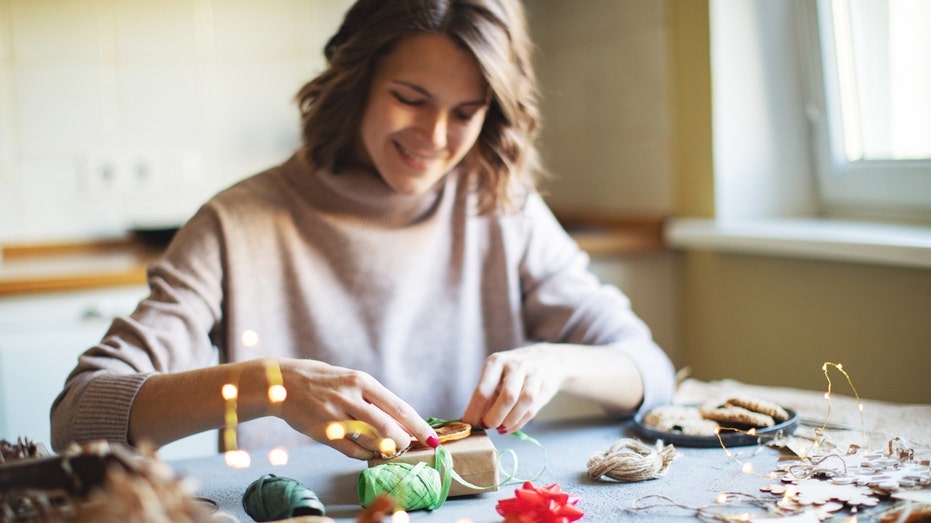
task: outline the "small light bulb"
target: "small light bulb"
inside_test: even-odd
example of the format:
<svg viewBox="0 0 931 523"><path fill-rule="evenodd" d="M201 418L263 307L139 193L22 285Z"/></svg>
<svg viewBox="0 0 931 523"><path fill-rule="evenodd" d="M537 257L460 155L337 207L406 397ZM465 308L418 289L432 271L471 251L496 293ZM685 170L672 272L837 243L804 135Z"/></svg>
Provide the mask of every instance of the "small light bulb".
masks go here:
<svg viewBox="0 0 931 523"><path fill-rule="evenodd" d="M222 386L221 391L222 397L227 400L232 400L237 398L238 394L238 390L236 386L228 383Z"/></svg>
<svg viewBox="0 0 931 523"><path fill-rule="evenodd" d="M402 510L398 510L392 514L391 523L410 523L410 516L406 511Z"/></svg>
<svg viewBox="0 0 931 523"><path fill-rule="evenodd" d="M742 472L748 474L753 474L753 470L752 463L747 462L749 463L744 463L742 467Z"/></svg>
<svg viewBox="0 0 931 523"><path fill-rule="evenodd" d="M325 431L326 435L329 440L343 439L346 435L346 430L345 426L341 423L337 422L330 422L326 427Z"/></svg>
<svg viewBox="0 0 931 523"><path fill-rule="evenodd" d="M397 446L396 442L392 439L388 438L384 438L379 441L378 447L380 452L389 456L395 454L397 450Z"/></svg>
<svg viewBox="0 0 931 523"><path fill-rule="evenodd" d="M287 450L281 447L276 447L270 451L268 455L268 459L269 463L273 466L283 466L288 463L289 457Z"/></svg>
<svg viewBox="0 0 931 523"><path fill-rule="evenodd" d="M280 403L284 401L287 396L287 392L284 386L280 385L272 385L268 390L268 396L269 400L273 403Z"/></svg>
<svg viewBox="0 0 931 523"><path fill-rule="evenodd" d="M259 337L256 331L249 329L247 329L242 332L241 337L241 342L244 347L249 348L258 346L259 342Z"/></svg>
<svg viewBox="0 0 931 523"><path fill-rule="evenodd" d="M247 468L251 465L251 458L247 452L242 450L234 450L225 452L225 461L228 466L232 468L242 469Z"/></svg>

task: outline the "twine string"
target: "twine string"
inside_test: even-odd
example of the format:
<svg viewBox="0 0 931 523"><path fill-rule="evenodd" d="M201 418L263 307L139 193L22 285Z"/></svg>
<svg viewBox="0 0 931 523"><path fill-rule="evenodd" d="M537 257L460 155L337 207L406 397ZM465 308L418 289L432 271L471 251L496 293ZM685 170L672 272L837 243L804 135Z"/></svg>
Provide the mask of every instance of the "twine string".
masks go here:
<svg viewBox="0 0 931 523"><path fill-rule="evenodd" d="M607 450L591 457L588 462L588 475L595 480L599 480L605 476L622 482L637 482L654 479L661 477L666 473L670 464L677 456L673 445L662 446L662 442L658 441L655 448L651 447L636 439L626 438L617 441Z"/></svg>

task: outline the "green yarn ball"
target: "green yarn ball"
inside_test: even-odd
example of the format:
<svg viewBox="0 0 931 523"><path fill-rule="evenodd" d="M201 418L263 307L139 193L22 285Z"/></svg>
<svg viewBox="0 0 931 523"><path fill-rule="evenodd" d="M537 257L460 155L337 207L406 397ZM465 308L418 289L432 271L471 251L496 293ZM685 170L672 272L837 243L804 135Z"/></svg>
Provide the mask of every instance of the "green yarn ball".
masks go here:
<svg viewBox="0 0 931 523"><path fill-rule="evenodd" d="M271 474L265 474L248 486L242 498L243 507L248 515L260 522L280 520L298 516L311 515L321 516L325 515L325 508L314 492L308 489L296 480Z"/></svg>
<svg viewBox="0 0 931 523"><path fill-rule="evenodd" d="M422 462L415 465L401 462L390 462L363 470L359 477L358 490L360 505L365 509L381 494L388 494L403 510L410 511L424 509L432 510L442 504L442 480L439 472Z"/></svg>

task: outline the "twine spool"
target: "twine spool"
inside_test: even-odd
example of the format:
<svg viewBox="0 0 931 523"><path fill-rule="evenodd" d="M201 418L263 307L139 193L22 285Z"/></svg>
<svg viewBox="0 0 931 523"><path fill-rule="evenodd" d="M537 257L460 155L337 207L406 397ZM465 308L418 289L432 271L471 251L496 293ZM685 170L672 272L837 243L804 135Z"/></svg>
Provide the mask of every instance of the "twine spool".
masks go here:
<svg viewBox="0 0 931 523"><path fill-rule="evenodd" d="M325 516L325 508L314 492L308 489L296 480L271 474L265 474L248 486L242 498L243 508L250 517L259 522L279 520L304 515Z"/></svg>
<svg viewBox="0 0 931 523"><path fill-rule="evenodd" d="M659 478L665 474L670 464L676 457L675 449L671 444L663 448L661 442L657 442L656 448L649 447L640 441L635 439L626 438L617 441L605 452L592 456L588 462L588 475L595 480L599 480L604 476L623 482L636 482Z"/></svg>
<svg viewBox="0 0 931 523"><path fill-rule="evenodd" d="M382 494L389 495L403 510L410 511L424 509L432 510L439 507L445 500L443 493L443 481L439 472L423 462L412 464L400 462L390 462L366 469L359 475L358 490L360 505L366 509Z"/></svg>

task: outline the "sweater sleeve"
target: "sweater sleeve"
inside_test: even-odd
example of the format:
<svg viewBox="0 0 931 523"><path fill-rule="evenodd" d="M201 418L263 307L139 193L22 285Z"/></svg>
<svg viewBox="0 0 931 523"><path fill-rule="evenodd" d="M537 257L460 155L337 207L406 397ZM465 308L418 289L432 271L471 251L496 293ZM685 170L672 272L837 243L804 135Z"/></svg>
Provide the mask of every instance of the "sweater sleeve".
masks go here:
<svg viewBox="0 0 931 523"><path fill-rule="evenodd" d="M675 384L674 369L667 355L654 341L650 329L633 311L628 297L616 286L604 284L589 269L590 259L561 226L537 194L529 198L525 208L524 251L521 263L521 280L524 319L529 339L549 342L591 345L610 345L624 352L638 369L644 383L643 400L640 406L641 411L672 400Z"/></svg>
<svg viewBox="0 0 931 523"><path fill-rule="evenodd" d="M64 388L52 405L50 414L52 447L59 452L72 442L83 443L99 439L126 444L131 410L136 395L148 377L156 373L183 371L208 365L215 356L215 340L211 335L216 333L220 319L222 244L219 223L214 212L205 207L180 230L162 258L148 269L149 294L129 317L116 317L101 342L79 356L77 365L66 381Z"/></svg>

